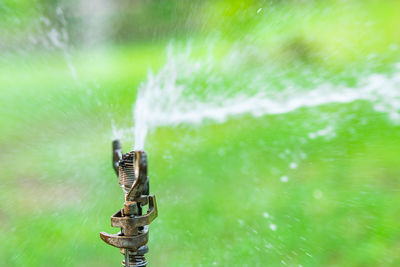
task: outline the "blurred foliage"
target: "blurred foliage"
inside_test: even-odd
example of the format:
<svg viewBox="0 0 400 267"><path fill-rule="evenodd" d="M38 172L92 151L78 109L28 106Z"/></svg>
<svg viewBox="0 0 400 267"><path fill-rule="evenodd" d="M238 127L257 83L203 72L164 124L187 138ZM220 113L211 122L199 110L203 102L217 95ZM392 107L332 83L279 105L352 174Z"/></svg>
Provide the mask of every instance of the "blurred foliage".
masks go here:
<svg viewBox="0 0 400 267"><path fill-rule="evenodd" d="M220 43L224 40L229 43L236 42L249 42L262 47L283 64L297 63L292 59L320 64L326 67L343 68L347 63L364 62L370 58L385 63L397 61L398 57L396 50L400 43L400 17L397 13L400 8L400 2L393 1L335 1L198 1L127 0L111 1L102 0L90 1L36 0L38 1L3 1L0 6L1 19L1 48L8 49L23 46L35 39L39 39L51 29L66 28L69 38L68 42L75 47L90 47L107 44L115 44L124 45L137 42L153 42L163 43L170 40L185 40L189 39L208 40L217 39Z"/></svg>

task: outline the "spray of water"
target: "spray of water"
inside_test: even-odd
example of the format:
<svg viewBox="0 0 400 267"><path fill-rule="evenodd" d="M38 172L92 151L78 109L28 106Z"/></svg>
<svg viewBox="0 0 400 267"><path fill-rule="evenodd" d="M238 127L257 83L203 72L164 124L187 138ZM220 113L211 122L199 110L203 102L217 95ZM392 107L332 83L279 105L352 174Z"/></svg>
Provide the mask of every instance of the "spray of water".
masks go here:
<svg viewBox="0 0 400 267"><path fill-rule="evenodd" d="M205 121L224 122L230 117L245 114L250 114L254 116L262 116L268 114L281 114L305 107L312 107L334 103L347 103L359 100L369 101L376 111L387 113L390 119L396 122L400 122L400 73L391 75L375 74L359 79L356 86L335 85L330 83L322 83L308 90L292 85L292 84L279 88L271 83L265 65L252 70L242 71L248 68L244 59L250 57L248 52L234 48L220 61L210 56L199 59L192 57L189 50L178 54L169 49L166 63L156 75L149 71L147 81L140 86L133 112L135 124L134 131L135 149L143 149L148 132L159 126L176 126L180 124L187 124L196 125ZM228 89L225 82L228 74L228 80L238 82L231 82ZM200 86L197 78L205 80ZM217 64L223 61L222 65ZM395 68L400 69L400 65Z"/></svg>
<svg viewBox="0 0 400 267"><path fill-rule="evenodd" d="M55 47L59 48L62 52L66 63L69 70L74 81L78 83L78 75L76 69L73 64L71 55L69 51L69 37L68 33L66 29L66 21L64 13L62 8L59 6L56 10L56 14L57 14L62 26L59 31L57 28L53 28L49 31L48 31L47 35L49 39Z"/></svg>

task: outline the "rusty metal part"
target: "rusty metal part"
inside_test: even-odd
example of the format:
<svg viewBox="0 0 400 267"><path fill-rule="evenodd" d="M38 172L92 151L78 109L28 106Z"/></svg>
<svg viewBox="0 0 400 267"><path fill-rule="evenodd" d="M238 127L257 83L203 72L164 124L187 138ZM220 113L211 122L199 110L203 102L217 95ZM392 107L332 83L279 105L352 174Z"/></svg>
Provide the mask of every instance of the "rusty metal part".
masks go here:
<svg viewBox="0 0 400 267"><path fill-rule="evenodd" d="M130 250L121 249L121 253L125 256L123 263L125 266L146 266L147 264L147 262L144 256L142 256L148 252L148 247L146 246L142 246L136 252L128 251Z"/></svg>
<svg viewBox="0 0 400 267"><path fill-rule="evenodd" d="M122 156L122 148L119 140L115 140L112 142L113 152L113 167L117 175L118 175L119 169L119 161L121 160Z"/></svg>
<svg viewBox="0 0 400 267"><path fill-rule="evenodd" d="M148 182L149 184L147 173L147 157L145 152L143 151L135 151L135 165L134 169L139 170L135 173L135 179L133 184L131 188L126 197L126 201L136 200L137 199L143 194L148 194L149 189Z"/></svg>
<svg viewBox="0 0 400 267"><path fill-rule="evenodd" d="M146 226L142 232L134 236L126 236L119 234L110 234L103 232L99 233L103 241L110 245L118 248L122 248L132 250L136 250L140 247L146 245L148 241L148 227Z"/></svg>
<svg viewBox="0 0 400 267"><path fill-rule="evenodd" d="M101 239L110 245L119 248L125 256L125 259L122 265L131 267L146 266L147 262L144 255L148 250L147 244L148 240L148 225L158 216L155 195L149 195L149 182L147 174L147 159L145 151L133 151L122 155L121 145L117 139L113 143L113 164L114 170L118 171L118 177L119 183L125 194L125 200L123 208L111 216L111 226L120 228L121 232L117 234L109 234L101 231L100 235ZM142 208L148 206L147 214L142 214Z"/></svg>
<svg viewBox="0 0 400 267"><path fill-rule="evenodd" d="M147 195L149 208L147 214L139 216L132 216L123 215L122 210L117 211L111 218L111 226L121 228L121 234L110 234L102 232L100 234L101 238L107 243L113 246L120 248L136 249L146 244L148 232L146 226L150 224L157 216L157 210L156 205L155 196L152 195L148 196Z"/></svg>

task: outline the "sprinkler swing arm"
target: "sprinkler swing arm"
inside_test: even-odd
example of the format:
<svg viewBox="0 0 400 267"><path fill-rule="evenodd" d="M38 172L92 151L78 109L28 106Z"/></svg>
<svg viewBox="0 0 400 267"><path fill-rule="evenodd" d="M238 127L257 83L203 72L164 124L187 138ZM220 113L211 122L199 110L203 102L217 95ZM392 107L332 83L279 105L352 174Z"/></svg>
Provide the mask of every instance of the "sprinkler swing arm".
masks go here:
<svg viewBox="0 0 400 267"><path fill-rule="evenodd" d="M147 159L145 151L132 151L123 155L119 139L113 142L113 166L118 176L119 182L125 193L125 200L123 208L111 216L111 226L121 228L120 234L112 234L101 232L100 235L101 239L110 245L120 249L121 253L125 255L125 260L122 262L125 267L142 266L146 266L147 264L144 254L148 252L147 241L148 243L148 226L158 215L155 195L149 195L149 182L147 174ZM143 214L143 208L148 206L147 214Z"/></svg>

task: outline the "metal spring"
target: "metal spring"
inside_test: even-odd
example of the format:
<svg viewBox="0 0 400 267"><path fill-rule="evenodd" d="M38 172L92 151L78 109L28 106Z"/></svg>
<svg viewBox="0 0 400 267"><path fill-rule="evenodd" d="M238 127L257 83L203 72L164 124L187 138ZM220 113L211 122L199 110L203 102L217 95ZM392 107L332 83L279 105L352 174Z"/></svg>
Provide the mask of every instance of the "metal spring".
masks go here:
<svg viewBox="0 0 400 267"><path fill-rule="evenodd" d="M120 186L124 189L125 193L130 190L135 180L135 168L134 170L135 154L131 152L124 155L119 165L119 182Z"/></svg>
<svg viewBox="0 0 400 267"><path fill-rule="evenodd" d="M147 264L147 262L144 255L142 254L132 254L128 252L125 255L125 259L122 263L123 266L128 267L145 267Z"/></svg>

